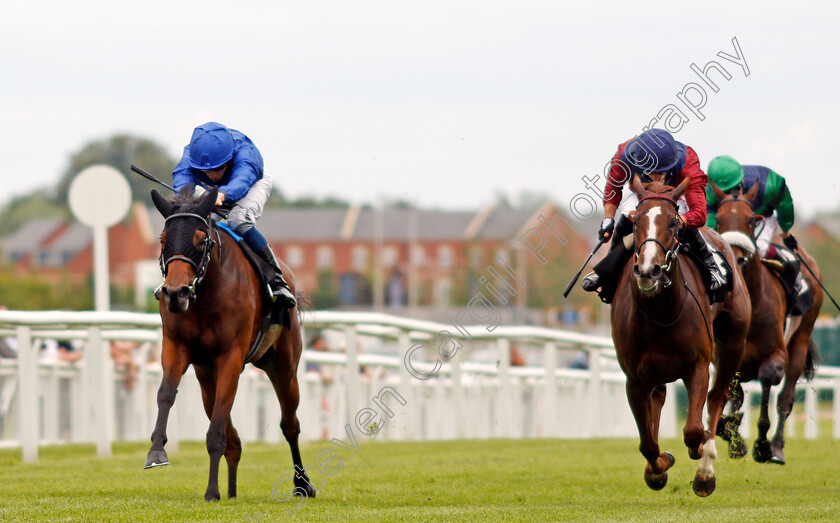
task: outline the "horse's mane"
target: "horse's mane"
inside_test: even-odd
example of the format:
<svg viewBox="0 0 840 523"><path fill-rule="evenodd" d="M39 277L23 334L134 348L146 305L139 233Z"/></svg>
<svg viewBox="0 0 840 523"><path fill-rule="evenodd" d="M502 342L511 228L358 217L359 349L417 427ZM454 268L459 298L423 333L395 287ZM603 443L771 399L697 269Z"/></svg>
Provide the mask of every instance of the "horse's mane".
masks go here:
<svg viewBox="0 0 840 523"><path fill-rule="evenodd" d="M197 197L193 195L196 184L190 183L181 188L175 196L172 202L175 205L197 205L201 199L201 196Z"/></svg>
<svg viewBox="0 0 840 523"><path fill-rule="evenodd" d="M662 182L654 181L647 185L646 190L653 193L660 194L665 193L674 189L675 188Z"/></svg>

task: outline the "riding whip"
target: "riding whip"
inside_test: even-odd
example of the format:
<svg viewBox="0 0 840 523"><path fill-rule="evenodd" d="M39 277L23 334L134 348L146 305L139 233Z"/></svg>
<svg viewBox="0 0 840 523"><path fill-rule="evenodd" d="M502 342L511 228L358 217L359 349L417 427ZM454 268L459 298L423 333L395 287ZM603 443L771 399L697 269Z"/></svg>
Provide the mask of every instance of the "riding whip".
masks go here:
<svg viewBox="0 0 840 523"><path fill-rule="evenodd" d="M808 270L817 282L822 288L826 295L827 295L838 310L840 310L840 306L831 295L828 290L814 272L800 254L797 249L794 253L800 261Z"/></svg>
<svg viewBox="0 0 840 523"><path fill-rule="evenodd" d="M598 249L608 241L604 239L600 239L598 244L592 251L581 267L578 271L574 276L562 294L565 299L569 293L576 283L582 272Z"/></svg>
<svg viewBox="0 0 840 523"><path fill-rule="evenodd" d="M137 173L145 178L149 180L157 183L177 193L176 189L173 187L160 180L156 177L133 164L131 166L131 170Z"/></svg>

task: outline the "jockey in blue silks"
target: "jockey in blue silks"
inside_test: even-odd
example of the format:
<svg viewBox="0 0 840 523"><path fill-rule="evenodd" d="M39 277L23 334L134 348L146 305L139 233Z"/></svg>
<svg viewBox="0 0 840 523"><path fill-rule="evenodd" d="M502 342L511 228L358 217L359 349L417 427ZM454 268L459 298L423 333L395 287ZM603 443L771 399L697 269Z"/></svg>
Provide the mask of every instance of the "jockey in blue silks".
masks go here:
<svg viewBox="0 0 840 523"><path fill-rule="evenodd" d="M190 143L184 148L183 156L173 172L173 182L176 190L190 183L207 186L218 186L217 206L227 203L234 203L228 218L228 225L275 271L268 283L274 299L282 307L293 308L296 303L268 242L256 228L255 223L259 219L272 188L271 177L264 172L263 159L258 149L245 134L215 122L209 122L194 128Z"/></svg>

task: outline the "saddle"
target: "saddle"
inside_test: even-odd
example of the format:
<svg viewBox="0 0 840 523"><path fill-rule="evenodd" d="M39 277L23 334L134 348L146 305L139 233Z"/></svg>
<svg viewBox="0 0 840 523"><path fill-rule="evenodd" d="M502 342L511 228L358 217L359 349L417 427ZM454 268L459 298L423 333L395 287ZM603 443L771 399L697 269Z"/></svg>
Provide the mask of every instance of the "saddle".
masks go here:
<svg viewBox="0 0 840 523"><path fill-rule="evenodd" d="M252 250L243 239L224 222L217 222L215 226L229 235L235 241L251 264L260 281L261 297L264 310L268 311L264 317L257 338L247 354L245 362L247 363L261 354L266 347L262 347L267 335L271 338L276 333L270 328L274 325L279 325L288 329L291 328L291 317L288 309L276 305L272 302L268 284L267 275L274 270Z"/></svg>

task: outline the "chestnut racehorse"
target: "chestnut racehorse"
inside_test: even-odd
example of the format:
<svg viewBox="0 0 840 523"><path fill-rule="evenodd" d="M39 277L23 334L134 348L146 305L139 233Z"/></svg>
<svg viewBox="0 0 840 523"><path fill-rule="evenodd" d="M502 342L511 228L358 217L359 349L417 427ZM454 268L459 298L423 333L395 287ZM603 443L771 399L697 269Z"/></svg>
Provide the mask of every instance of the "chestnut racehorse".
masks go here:
<svg viewBox="0 0 840 523"><path fill-rule="evenodd" d="M228 233L220 233L211 217L217 196L215 187L199 199L192 199L184 189L172 203L153 190L153 202L166 220L161 239L162 248L161 267L165 280L161 289L160 310L163 327L162 365L163 375L157 398L158 416L151 439L152 445L145 463L146 468L170 464L165 451L167 420L182 376L191 363L201 387L204 408L210 421L206 442L210 460L209 480L205 495L207 501L220 499L218 473L221 456L226 458L228 469L228 497L236 497L236 475L242 446L230 414L240 376L250 349L257 339L266 306L262 300L260 279L236 241ZM282 408L281 429L290 446L296 472L294 481L297 493L315 496L315 491L304 472L298 444L299 423L295 413L300 402L296 372L302 349L302 339L296 309L290 311L290 328L273 326L249 360L268 374ZM293 293L295 289L294 276L281 260L280 265Z"/></svg>
<svg viewBox="0 0 840 523"><path fill-rule="evenodd" d="M810 339L823 299L823 292L813 275L803 267L802 272L813 294L815 304L801 316L801 321L792 322L785 337L785 315L787 307L787 297L781 282L761 260L754 238L757 220L754 215L753 204L760 184L755 184L744 194L727 195L710 182L718 203L717 216L717 229L731 246L738 257L752 302L752 318L744 356L738 373L741 382L759 379L762 389L757 439L753 447L753 456L756 461L784 464L784 426L793 405L796 382L803 373L810 379L813 375L815 359L817 355L816 345ZM729 448L731 457L743 457L748 451L738 430L743 413L738 413L743 401L743 390L739 387L732 399L732 414L724 417L717 431L730 441ZM778 420L776 433L771 443L766 437L770 428L769 401L771 386L779 384L783 376L786 382L779 394L777 404ZM799 253L812 269L819 275L818 266L800 244Z"/></svg>
<svg viewBox="0 0 840 523"><path fill-rule="evenodd" d="M612 335L620 365L627 378L626 393L640 433L640 451L647 461L644 474L647 485L654 490L662 489L667 481L667 470L676 462L672 453L659 451L658 435L661 410L665 400L667 383L682 379L688 391L688 413L684 430L684 441L690 457L701 461L693 482L693 490L700 496L710 495L716 486L713 465L716 454L713 434L705 430L701 418L707 392L710 427L715 427L727 400L728 388L740 362L749 325L750 311L749 297L741 275L734 273L734 285L725 302L712 307L700 272L695 263L679 253L677 200L689 185L687 179L675 189L657 182L643 186L636 177L631 187L640 199L634 218L635 260L630 259L622 271L611 311ZM713 230L704 229L704 233L718 250L723 251L730 266L734 267L735 261L732 251ZM714 387L709 391L711 361L717 364Z"/></svg>

